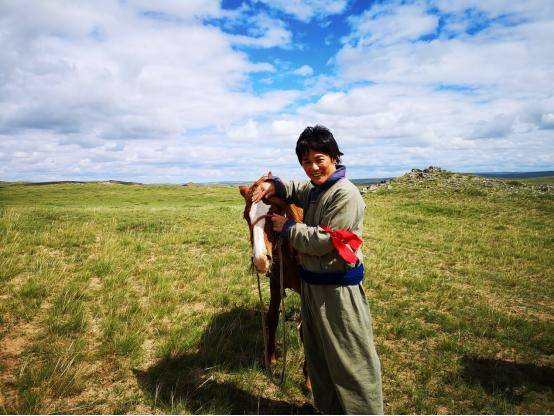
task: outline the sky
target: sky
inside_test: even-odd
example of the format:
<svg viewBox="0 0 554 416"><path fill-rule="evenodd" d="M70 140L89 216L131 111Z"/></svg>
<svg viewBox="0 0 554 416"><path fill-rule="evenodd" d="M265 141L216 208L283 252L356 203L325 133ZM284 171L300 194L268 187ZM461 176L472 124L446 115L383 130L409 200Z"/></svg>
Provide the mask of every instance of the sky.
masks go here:
<svg viewBox="0 0 554 416"><path fill-rule="evenodd" d="M0 181L100 180L111 179L155 183L252 181L269 170L286 179L304 178L293 148L304 127L322 124L331 130L338 143L350 178L388 177L432 165L459 172L528 171L554 170L554 2L550 0L507 1L503 0L442 0L408 1L334 0L81 0L0 0Z"/></svg>

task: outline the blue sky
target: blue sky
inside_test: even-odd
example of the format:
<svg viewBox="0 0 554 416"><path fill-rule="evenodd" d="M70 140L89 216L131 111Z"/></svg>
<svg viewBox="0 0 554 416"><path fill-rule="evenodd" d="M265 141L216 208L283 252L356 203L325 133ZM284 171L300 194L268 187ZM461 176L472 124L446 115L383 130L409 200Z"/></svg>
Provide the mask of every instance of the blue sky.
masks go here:
<svg viewBox="0 0 554 416"><path fill-rule="evenodd" d="M0 0L0 180L116 179L168 183L252 180L268 170L286 178L303 178L294 153L295 141L304 127L321 123L332 130L343 152L350 178L396 176L414 167L439 166L456 171L554 170L554 3L549 0L519 2L463 0L387 1L309 0L258 0L242 1L194 0L66 2L59 0L45 2Z"/></svg>

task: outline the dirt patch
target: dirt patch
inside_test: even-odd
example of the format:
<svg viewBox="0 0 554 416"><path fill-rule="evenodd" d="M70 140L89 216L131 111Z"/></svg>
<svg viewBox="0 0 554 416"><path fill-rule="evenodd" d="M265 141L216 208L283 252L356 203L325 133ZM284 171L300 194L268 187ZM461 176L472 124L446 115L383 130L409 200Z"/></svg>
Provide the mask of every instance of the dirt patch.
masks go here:
<svg viewBox="0 0 554 416"><path fill-rule="evenodd" d="M188 302L180 305L178 307L173 315L174 317L170 322L171 325L180 319L185 319L189 316L199 314L213 314L222 309L213 306L208 303L202 302Z"/></svg>
<svg viewBox="0 0 554 416"><path fill-rule="evenodd" d="M4 337L0 342L0 359L7 357L18 357L24 349L30 342L31 336L39 330L34 322L28 322L16 325L10 330L8 332L8 336Z"/></svg>
<svg viewBox="0 0 554 416"><path fill-rule="evenodd" d="M49 257L56 258L61 258L65 256L63 251L49 247L43 246L44 245L39 245L38 247L37 245L37 250L38 254L45 255Z"/></svg>
<svg viewBox="0 0 554 416"><path fill-rule="evenodd" d="M49 411L53 412L69 414L74 413L92 413L101 414L112 413L107 405L110 401L107 397L107 393L114 384L117 368L113 363L97 361L93 363L80 363L78 371L84 384L81 391L77 394L60 398L49 403Z"/></svg>
<svg viewBox="0 0 554 416"><path fill-rule="evenodd" d="M24 284L28 279L29 274L25 272L21 273L19 273L15 275L8 281L8 285L14 292L18 292Z"/></svg>
<svg viewBox="0 0 554 416"><path fill-rule="evenodd" d="M191 309L196 312L201 311L202 311L206 308L206 304L202 302L196 302L187 305L191 308L189 309Z"/></svg>
<svg viewBox="0 0 554 416"><path fill-rule="evenodd" d="M0 341L0 386L2 386L0 397L0 409L6 409L8 405L12 406L17 400L17 395L16 391L13 387L17 377L17 370L20 359L22 353L30 342L32 337L38 330L34 323L23 323L15 326L11 329L7 331L7 335Z"/></svg>
<svg viewBox="0 0 554 416"><path fill-rule="evenodd" d="M5 356L18 357L24 348L27 343L27 340L25 336L19 336L17 337L11 337L8 339L4 339L2 343L1 348L2 352L0 352L0 357Z"/></svg>
<svg viewBox="0 0 554 416"><path fill-rule="evenodd" d="M144 355L144 357L143 361L145 366L149 366L154 364L156 359L155 352L155 344L154 340L150 339L146 339L143 343L142 347Z"/></svg>
<svg viewBox="0 0 554 416"><path fill-rule="evenodd" d="M94 291L99 291L102 287L101 278L97 276L91 278L89 284L89 288Z"/></svg>
<svg viewBox="0 0 554 416"><path fill-rule="evenodd" d="M554 322L554 315L552 312L552 304L544 302L536 301L532 304L517 295L503 292L499 293L492 287L483 287L479 288L466 283L453 282L452 286L478 297L486 302L490 306L504 313L510 314L519 317L526 317L527 320L534 319L541 322Z"/></svg>

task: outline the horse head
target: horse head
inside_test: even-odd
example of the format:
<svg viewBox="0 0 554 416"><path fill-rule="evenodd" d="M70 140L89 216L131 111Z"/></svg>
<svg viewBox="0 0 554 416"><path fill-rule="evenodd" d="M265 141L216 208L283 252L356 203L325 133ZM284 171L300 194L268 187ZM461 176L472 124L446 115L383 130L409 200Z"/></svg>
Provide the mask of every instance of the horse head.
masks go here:
<svg viewBox="0 0 554 416"><path fill-rule="evenodd" d="M240 186L239 190L245 201L244 217L249 226L250 232L250 239L252 246L252 261L254 266L258 273L264 273L268 272L273 260L273 252L277 239L276 233L272 230L272 222L268 217L273 213L284 215L298 222L301 221L301 210L295 206L286 204L283 200L277 197L273 196L269 198L265 198L256 203L252 203L252 196L255 189L266 180L271 177L271 173L263 176L249 186Z"/></svg>

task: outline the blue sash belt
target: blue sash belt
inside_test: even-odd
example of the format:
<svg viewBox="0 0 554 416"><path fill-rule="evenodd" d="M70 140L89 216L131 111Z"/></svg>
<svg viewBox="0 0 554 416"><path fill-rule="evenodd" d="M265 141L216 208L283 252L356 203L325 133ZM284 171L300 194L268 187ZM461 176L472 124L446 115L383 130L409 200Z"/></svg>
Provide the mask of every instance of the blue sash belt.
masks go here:
<svg viewBox="0 0 554 416"><path fill-rule="evenodd" d="M344 273L317 273L306 270L301 267L299 268L301 279L310 284L321 285L339 285L341 286L356 285L363 280L364 274L364 268L362 263L361 265L355 267Z"/></svg>

